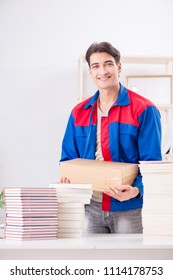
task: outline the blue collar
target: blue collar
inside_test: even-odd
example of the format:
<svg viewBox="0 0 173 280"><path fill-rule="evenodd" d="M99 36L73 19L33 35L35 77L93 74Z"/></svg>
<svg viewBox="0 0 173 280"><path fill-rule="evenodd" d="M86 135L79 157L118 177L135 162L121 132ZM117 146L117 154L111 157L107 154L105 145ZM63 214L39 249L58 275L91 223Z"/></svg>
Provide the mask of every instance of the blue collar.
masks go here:
<svg viewBox="0 0 173 280"><path fill-rule="evenodd" d="M128 96L128 91L120 82L120 89L118 95L118 99L117 97L116 103L113 104L113 106L118 106L116 105L123 106L130 104L129 95ZM99 91L97 91L89 100L86 104L85 103L84 109L87 109L89 106L93 106L94 104L97 100L99 95Z"/></svg>

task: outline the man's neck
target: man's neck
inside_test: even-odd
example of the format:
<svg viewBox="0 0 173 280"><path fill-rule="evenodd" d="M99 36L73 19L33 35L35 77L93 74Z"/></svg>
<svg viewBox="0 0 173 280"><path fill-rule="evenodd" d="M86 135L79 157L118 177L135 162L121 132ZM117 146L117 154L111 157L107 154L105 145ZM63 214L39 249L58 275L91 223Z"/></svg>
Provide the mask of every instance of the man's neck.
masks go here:
<svg viewBox="0 0 173 280"><path fill-rule="evenodd" d="M100 109L102 112L107 114L112 105L115 103L118 97L119 87L116 91L115 89L113 90L108 89L110 90L103 89L105 90L99 90L100 94L99 95L98 105Z"/></svg>

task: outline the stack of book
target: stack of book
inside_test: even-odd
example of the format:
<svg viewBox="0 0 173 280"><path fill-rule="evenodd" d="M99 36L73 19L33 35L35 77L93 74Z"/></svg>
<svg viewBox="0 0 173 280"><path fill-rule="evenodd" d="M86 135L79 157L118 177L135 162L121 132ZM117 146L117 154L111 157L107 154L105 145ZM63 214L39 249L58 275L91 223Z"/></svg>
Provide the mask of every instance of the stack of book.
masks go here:
<svg viewBox="0 0 173 280"><path fill-rule="evenodd" d="M144 202L142 215L143 219L143 225L144 229L143 231L144 235L153 234L157 235L158 234L167 234L165 235L173 234L173 162L161 161L143 161L145 162L140 162L139 167L143 178L144 190Z"/></svg>
<svg viewBox="0 0 173 280"><path fill-rule="evenodd" d="M58 225L57 234L58 238L62 237L63 238L70 237L68 238L77 237L81 237L83 232L85 211L84 206L85 204L89 204L92 194L92 185L88 184L51 184L50 186L51 188L55 188L57 193L58 209Z"/></svg>
<svg viewBox="0 0 173 280"><path fill-rule="evenodd" d="M57 201L56 190L52 188L45 187L45 188L4 188L5 200L5 210L6 214L5 221L4 238L7 239L29 240L34 239L57 239L57 227L58 221L57 217L58 205Z"/></svg>
<svg viewBox="0 0 173 280"><path fill-rule="evenodd" d="M52 239L70 237L81 237L83 232L85 210L84 212L84 205L89 204L92 194L92 186L88 184L52 184L48 187L42 188L35 187L29 188L4 188L5 200L5 223L4 238L7 239L29 240L38 239Z"/></svg>

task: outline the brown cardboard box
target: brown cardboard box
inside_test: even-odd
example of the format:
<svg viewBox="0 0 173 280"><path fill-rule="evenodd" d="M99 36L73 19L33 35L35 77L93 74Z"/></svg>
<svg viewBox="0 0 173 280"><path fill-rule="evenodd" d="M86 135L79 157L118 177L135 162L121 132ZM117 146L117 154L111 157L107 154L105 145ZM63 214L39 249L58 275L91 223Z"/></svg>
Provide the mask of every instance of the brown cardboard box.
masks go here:
<svg viewBox="0 0 173 280"><path fill-rule="evenodd" d="M131 185L133 182L138 172L138 164L135 164L118 162L98 161L94 160L82 159L78 158L73 160L65 161L60 163L60 177L67 177L71 183L84 184L92 184L93 191L105 191L108 186L113 186L118 187L123 184L127 184Z"/></svg>

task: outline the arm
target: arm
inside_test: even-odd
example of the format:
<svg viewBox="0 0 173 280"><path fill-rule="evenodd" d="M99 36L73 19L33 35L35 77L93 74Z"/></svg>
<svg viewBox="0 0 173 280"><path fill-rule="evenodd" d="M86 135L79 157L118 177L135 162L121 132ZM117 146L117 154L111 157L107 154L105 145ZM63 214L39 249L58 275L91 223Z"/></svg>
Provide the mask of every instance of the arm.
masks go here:
<svg viewBox="0 0 173 280"><path fill-rule="evenodd" d="M66 129L62 143L62 146L61 157L60 161L71 160L69 159L77 158L78 156L75 144L74 131L74 119L72 115L73 114L71 114L68 121ZM64 177L63 177L61 178L60 179L60 183L70 183L70 181L68 178Z"/></svg>
<svg viewBox="0 0 173 280"><path fill-rule="evenodd" d="M139 124L140 122L139 128L138 141L139 161L149 161L151 160L158 161L162 159L161 148L161 118L160 113L156 107L154 106L149 106L140 114L139 119ZM139 191L139 195L142 196L143 194L143 188L142 177L140 173L139 171L137 176L132 185L138 187Z"/></svg>
<svg viewBox="0 0 173 280"><path fill-rule="evenodd" d="M80 157L79 156L75 142L74 125L74 118L72 114L73 113L71 113L68 121L65 133L63 138L62 145L61 157L60 161L64 161L76 158Z"/></svg>
<svg viewBox="0 0 173 280"><path fill-rule="evenodd" d="M107 194L112 197L116 198L117 200L122 201L128 200L135 197L139 194L139 189L136 187L135 187L128 185L124 185L120 186L118 189L115 187L109 187L107 192L104 192Z"/></svg>
<svg viewBox="0 0 173 280"><path fill-rule="evenodd" d="M160 114L156 107L152 106L149 106L139 117L139 123L138 144L137 148L139 152L139 161L146 160L160 160L162 159L161 152L161 127ZM105 193L119 200L120 201L124 201L133 198L137 196L142 196L143 194L143 188L142 177L139 171L138 174L135 180L134 181L132 186L128 185L122 185L120 189L118 190L115 188L109 188Z"/></svg>

